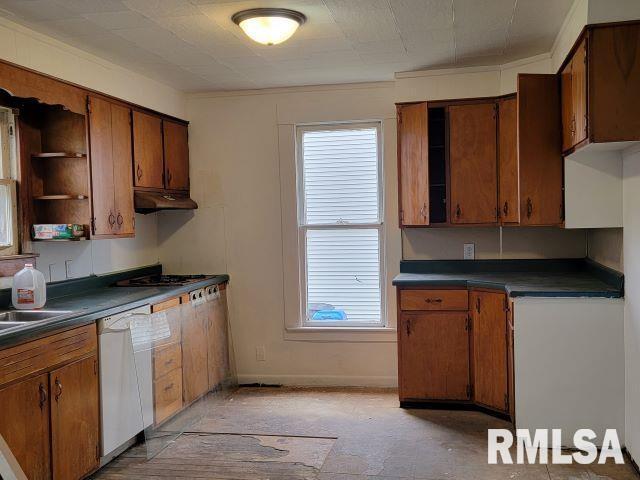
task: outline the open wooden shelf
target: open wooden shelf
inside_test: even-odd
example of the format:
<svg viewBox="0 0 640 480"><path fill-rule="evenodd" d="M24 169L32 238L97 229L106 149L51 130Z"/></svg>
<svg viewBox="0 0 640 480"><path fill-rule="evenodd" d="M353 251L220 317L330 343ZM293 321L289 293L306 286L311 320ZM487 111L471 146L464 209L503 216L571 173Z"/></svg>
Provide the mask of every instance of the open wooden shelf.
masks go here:
<svg viewBox="0 0 640 480"><path fill-rule="evenodd" d="M85 158L88 156L83 153L69 152L46 152L40 153L32 154L32 158Z"/></svg>
<svg viewBox="0 0 640 480"><path fill-rule="evenodd" d="M85 195L77 195L59 194L56 195L46 195L34 197L34 200L41 200L45 201L52 200L83 200L89 197Z"/></svg>

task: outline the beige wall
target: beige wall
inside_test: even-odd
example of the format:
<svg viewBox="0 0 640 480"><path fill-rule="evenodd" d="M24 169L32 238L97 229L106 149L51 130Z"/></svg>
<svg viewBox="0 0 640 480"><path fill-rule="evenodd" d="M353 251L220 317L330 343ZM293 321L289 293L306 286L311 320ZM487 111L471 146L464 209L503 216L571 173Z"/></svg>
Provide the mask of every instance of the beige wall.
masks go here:
<svg viewBox="0 0 640 480"><path fill-rule="evenodd" d="M175 116L184 117L186 112L186 98L184 94L166 85L128 70L0 17L0 58L78 84ZM61 280L66 278L66 262L71 261L71 275L76 277L110 272L158 262L157 215L136 215L136 239L104 240L76 243L42 243L33 245L33 250L40 255L35 266L44 273L47 280ZM10 283L5 279L0 285L6 286Z"/></svg>

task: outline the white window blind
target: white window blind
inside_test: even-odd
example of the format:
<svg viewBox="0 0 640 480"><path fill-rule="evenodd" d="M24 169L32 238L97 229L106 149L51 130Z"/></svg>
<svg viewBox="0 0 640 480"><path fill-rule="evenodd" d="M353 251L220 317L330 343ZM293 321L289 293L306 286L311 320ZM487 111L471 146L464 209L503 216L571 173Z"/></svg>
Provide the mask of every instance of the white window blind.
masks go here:
<svg viewBox="0 0 640 480"><path fill-rule="evenodd" d="M299 127L298 146L301 186L299 194L302 270L303 300L303 316L305 324L326 326L377 325L383 324L382 265L381 169L380 156L380 124L350 124L310 127Z"/></svg>

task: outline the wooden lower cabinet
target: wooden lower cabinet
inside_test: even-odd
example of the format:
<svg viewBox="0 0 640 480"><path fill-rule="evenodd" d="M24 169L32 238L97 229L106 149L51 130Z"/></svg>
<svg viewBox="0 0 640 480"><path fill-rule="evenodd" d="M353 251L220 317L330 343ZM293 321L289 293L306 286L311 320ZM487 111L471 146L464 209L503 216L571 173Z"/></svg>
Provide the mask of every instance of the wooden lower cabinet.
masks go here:
<svg viewBox="0 0 640 480"><path fill-rule="evenodd" d="M507 338L507 325L505 295L500 293L477 291L472 291L470 295L472 314L473 361L474 381L474 399L476 403L501 411L508 411Z"/></svg>
<svg viewBox="0 0 640 480"><path fill-rule="evenodd" d="M51 412L52 466L54 480L80 479L99 467L99 394L97 356L93 356L65 366L51 372L49 376L49 388L51 399Z"/></svg>
<svg viewBox="0 0 640 480"><path fill-rule="evenodd" d="M29 480L43 480L51 478L50 461L50 441L49 385L48 374L43 374L0 389L0 432Z"/></svg>
<svg viewBox="0 0 640 480"><path fill-rule="evenodd" d="M399 345L400 397L403 401L426 399L431 400L467 400L469 396L469 345L466 312L442 312L408 313L402 312L400 320Z"/></svg>
<svg viewBox="0 0 640 480"><path fill-rule="evenodd" d="M208 327L207 331L208 339L208 370L209 390L213 389L217 387L227 379L230 373L230 363L228 343L228 334L227 313L226 288L218 288L217 293L213 293L214 299L207 304L208 310Z"/></svg>
<svg viewBox="0 0 640 480"><path fill-rule="evenodd" d="M191 313L183 316L182 321L183 376L183 397L185 405L188 405L206 393L209 388L208 359L208 320L207 309L204 303L190 309Z"/></svg>
<svg viewBox="0 0 640 480"><path fill-rule="evenodd" d="M401 402L454 402L474 404L514 417L513 356L513 316L506 295L502 292L480 290L402 289L398 293L399 303L398 347L399 381L399 396ZM430 299L432 302L419 301L415 299ZM445 297L456 301L444 301Z"/></svg>
<svg viewBox="0 0 640 480"><path fill-rule="evenodd" d="M99 467L99 402L97 346L97 333L95 325L87 325L12 347L0 351L0 383L6 386L0 386L0 432L29 480L51 479L56 480L73 480L83 478ZM23 378L17 375L23 371Z"/></svg>
<svg viewBox="0 0 640 480"><path fill-rule="evenodd" d="M154 399L155 421L156 425L160 424L182 409L183 404L182 399L182 393L183 389L182 380L182 370L179 368L173 370L154 381Z"/></svg>

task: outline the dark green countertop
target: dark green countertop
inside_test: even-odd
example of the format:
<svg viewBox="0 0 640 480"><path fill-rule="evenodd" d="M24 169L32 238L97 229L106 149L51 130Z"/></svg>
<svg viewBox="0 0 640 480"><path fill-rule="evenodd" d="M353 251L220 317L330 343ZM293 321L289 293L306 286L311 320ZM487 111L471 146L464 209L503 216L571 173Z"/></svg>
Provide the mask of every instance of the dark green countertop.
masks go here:
<svg viewBox="0 0 640 480"><path fill-rule="evenodd" d="M102 277L92 277L53 284L47 288L52 294L43 309L72 311L73 313L60 317L15 328L0 331L0 348L5 348L9 346L40 337L50 332L64 328L86 325L105 317L138 307L159 302L209 285L229 282L229 275L216 275L212 278L182 286L154 287L121 287L111 286L117 281L157 272L162 266L155 266ZM1 291L0 299L6 306L6 291Z"/></svg>
<svg viewBox="0 0 640 480"><path fill-rule="evenodd" d="M455 261L401 261L401 273L394 278L393 284L400 287L423 286L457 286L469 288L486 288L503 290L511 297L592 297L621 298L624 294L624 276L620 273L598 264L588 259L560 259L556 260Z"/></svg>

